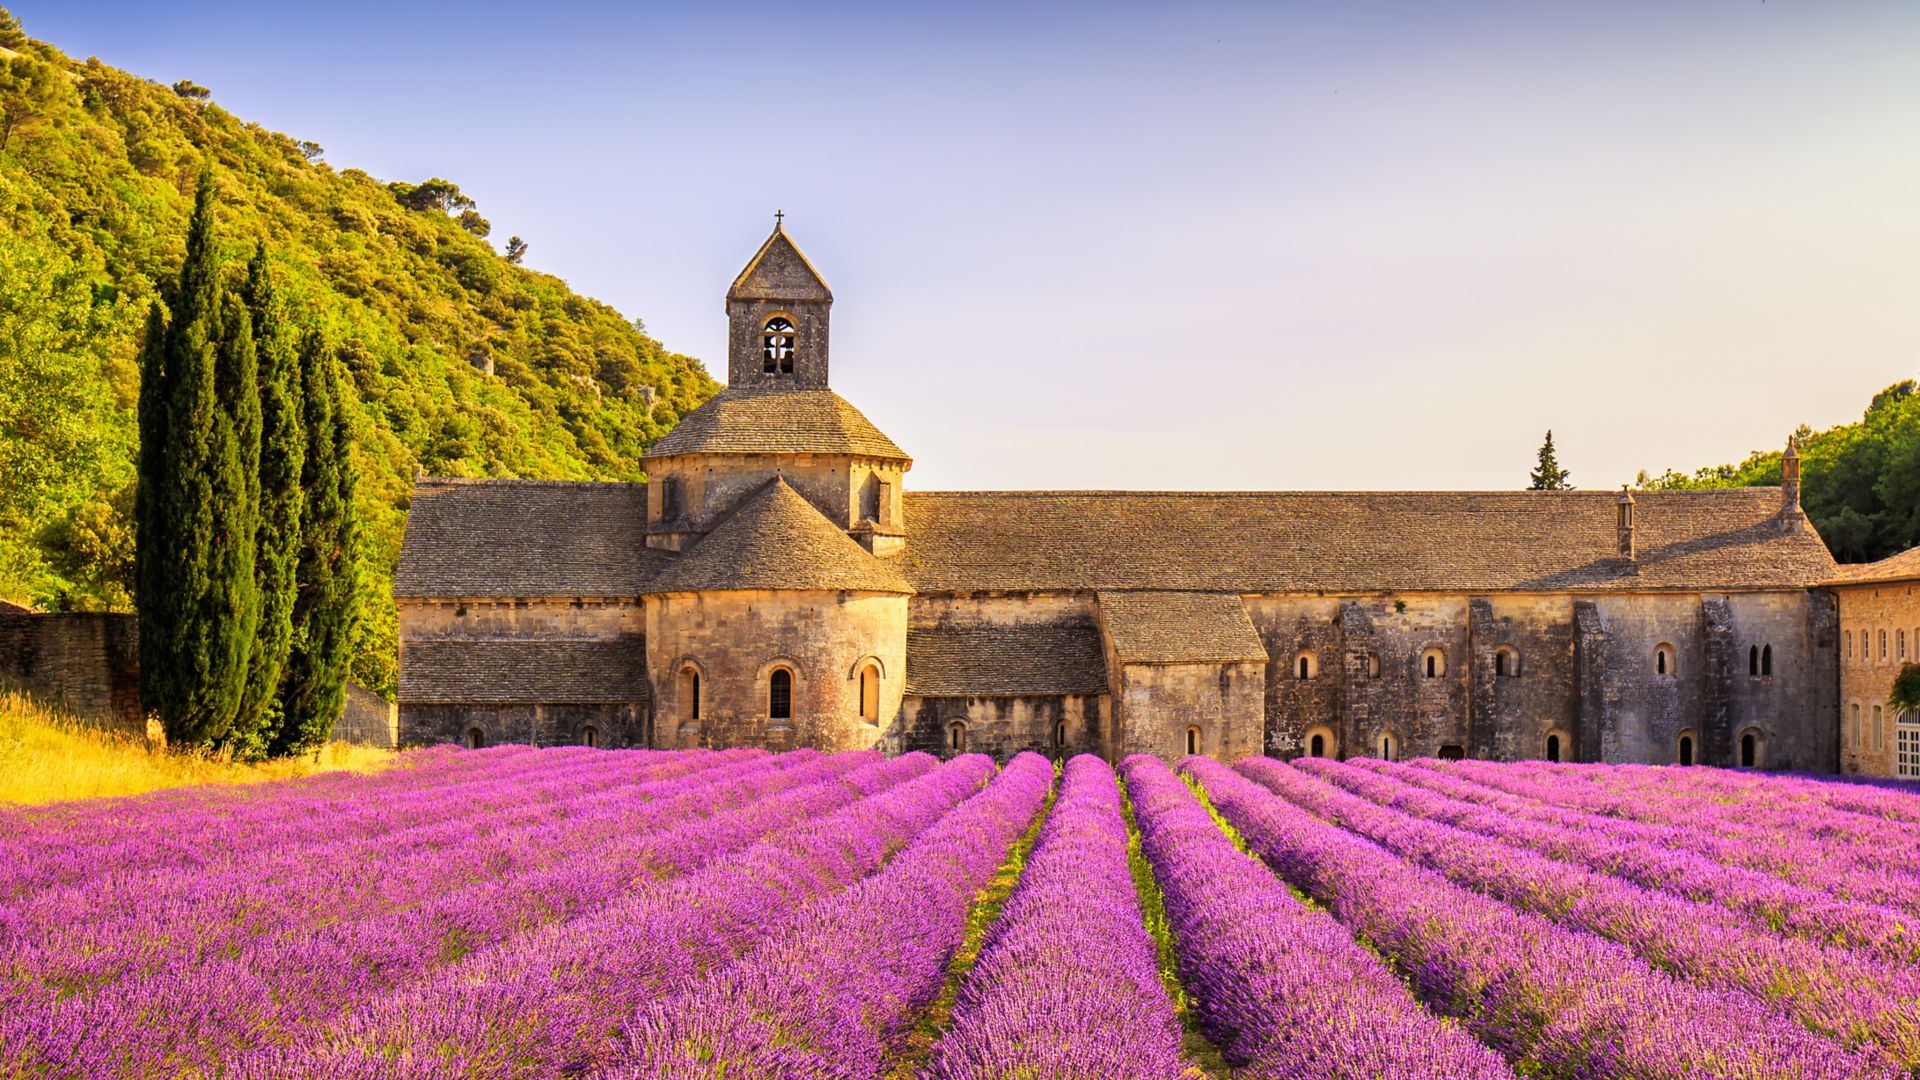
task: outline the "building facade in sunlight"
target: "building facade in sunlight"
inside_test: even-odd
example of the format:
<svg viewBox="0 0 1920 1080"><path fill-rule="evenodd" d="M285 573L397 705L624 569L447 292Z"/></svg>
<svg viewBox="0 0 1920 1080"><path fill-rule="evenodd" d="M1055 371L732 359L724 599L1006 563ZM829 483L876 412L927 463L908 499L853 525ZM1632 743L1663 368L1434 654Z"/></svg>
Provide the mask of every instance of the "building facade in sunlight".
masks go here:
<svg viewBox="0 0 1920 1080"><path fill-rule="evenodd" d="M1679 492L910 492L910 456L829 385L831 290L778 226L727 292L729 385L649 450L647 484L421 478L414 492L396 587L401 633L399 726L401 741L908 750L1130 754L1413 756L1700 763L1827 770L1839 766L1840 642L1832 556L1799 508L1797 460L1790 452L1783 487ZM1142 453L1177 453L1142 433Z"/></svg>

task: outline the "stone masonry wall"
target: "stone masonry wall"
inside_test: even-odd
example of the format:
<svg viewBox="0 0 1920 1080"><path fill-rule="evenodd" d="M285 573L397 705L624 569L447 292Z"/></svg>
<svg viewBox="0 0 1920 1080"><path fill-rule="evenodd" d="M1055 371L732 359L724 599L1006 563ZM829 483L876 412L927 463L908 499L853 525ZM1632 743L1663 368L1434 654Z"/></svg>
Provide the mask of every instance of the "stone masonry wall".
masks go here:
<svg viewBox="0 0 1920 1080"><path fill-rule="evenodd" d="M1886 705L1894 678L1906 663L1920 662L1920 582L1890 582L1843 586L1835 589L1841 644L1838 650L1839 683L1835 714L1838 721L1840 769L1872 776L1901 776L1898 766L1899 735L1903 727L1920 739L1920 715L1909 715L1905 724ZM1920 762L1913 762L1908 777L1920 772Z"/></svg>
<svg viewBox="0 0 1920 1080"><path fill-rule="evenodd" d="M497 705L448 704L411 704L402 706L406 745L452 743L464 746L487 746L510 743L535 746L584 745L588 728L593 728L595 746L614 748L646 748L652 743L644 706L636 704L519 704Z"/></svg>
<svg viewBox="0 0 1920 1080"><path fill-rule="evenodd" d="M144 737L147 725L139 701L137 619L135 615L100 613L0 613L0 675L35 695L116 730Z"/></svg>
<svg viewBox="0 0 1920 1080"><path fill-rule="evenodd" d="M904 687L907 596L894 594L799 591L739 591L648 596L645 603L649 670L657 707L656 744L659 748L757 746L778 750L807 746L830 751L872 748L899 713ZM782 722L768 716L768 681L775 666L785 666L793 672L792 718ZM879 723L866 723L859 715L859 668L867 661L880 668ZM694 718L684 675L689 668L700 672L700 715Z"/></svg>
<svg viewBox="0 0 1920 1080"><path fill-rule="evenodd" d="M1105 739L1103 717L1110 714L1106 695L1034 695L982 697L907 697L884 746L892 754L921 750L949 757L959 752L986 753L1003 762L1025 750L1057 758L1083 753L1103 753ZM963 724L962 746L957 751L952 745L952 724ZM1055 732L1064 723L1064 742L1056 741Z"/></svg>

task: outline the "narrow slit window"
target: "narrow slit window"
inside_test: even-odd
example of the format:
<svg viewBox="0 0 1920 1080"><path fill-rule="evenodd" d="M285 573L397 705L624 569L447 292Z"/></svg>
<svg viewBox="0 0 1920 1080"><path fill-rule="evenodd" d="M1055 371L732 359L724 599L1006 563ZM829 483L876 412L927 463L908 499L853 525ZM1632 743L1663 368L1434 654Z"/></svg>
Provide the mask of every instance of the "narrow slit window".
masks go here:
<svg viewBox="0 0 1920 1080"><path fill-rule="evenodd" d="M1694 743L1692 737L1684 735L1678 741L1678 763L1682 766L1692 766L1694 762Z"/></svg>
<svg viewBox="0 0 1920 1080"><path fill-rule="evenodd" d="M966 726L963 722L955 721L948 726L948 747L950 751L957 753L965 751L967 743L967 735Z"/></svg>
<svg viewBox="0 0 1920 1080"><path fill-rule="evenodd" d="M1195 755L1199 754L1200 734L1198 727L1188 727L1186 734L1186 754Z"/></svg>
<svg viewBox="0 0 1920 1080"><path fill-rule="evenodd" d="M583 728L581 732L581 745L591 748L598 746L598 730L593 726L590 725Z"/></svg>
<svg viewBox="0 0 1920 1080"><path fill-rule="evenodd" d="M783 668L774 670L769 678L768 713L770 719L782 720L791 718L792 710L792 673Z"/></svg>
<svg viewBox="0 0 1920 1080"><path fill-rule="evenodd" d="M1561 762L1561 744L1559 734L1550 734L1546 740L1546 758L1549 762L1556 763Z"/></svg>
<svg viewBox="0 0 1920 1080"><path fill-rule="evenodd" d="M1773 674L1773 658L1770 644L1762 647L1760 658L1760 676L1770 678Z"/></svg>
<svg viewBox="0 0 1920 1080"><path fill-rule="evenodd" d="M860 716L868 722L877 722L879 715L879 674L875 667L869 665L862 668L860 675Z"/></svg>
<svg viewBox="0 0 1920 1080"><path fill-rule="evenodd" d="M481 729L477 727L471 727L467 734L468 746L472 749L479 749L484 747L485 743L485 736Z"/></svg>

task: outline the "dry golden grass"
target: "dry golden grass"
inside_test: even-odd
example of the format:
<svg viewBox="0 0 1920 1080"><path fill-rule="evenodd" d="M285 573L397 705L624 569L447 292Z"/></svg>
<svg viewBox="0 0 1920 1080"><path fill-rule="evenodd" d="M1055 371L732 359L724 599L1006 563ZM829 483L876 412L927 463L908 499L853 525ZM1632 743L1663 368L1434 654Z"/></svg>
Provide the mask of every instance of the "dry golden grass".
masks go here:
<svg viewBox="0 0 1920 1080"><path fill-rule="evenodd" d="M41 803L106 796L131 795L160 789L203 784L241 784L292 778L336 770L370 772L386 767L396 756L391 752L336 742L324 747L317 755L257 764L237 763L150 745L146 740L94 728L68 714L16 692L0 689L0 803Z"/></svg>

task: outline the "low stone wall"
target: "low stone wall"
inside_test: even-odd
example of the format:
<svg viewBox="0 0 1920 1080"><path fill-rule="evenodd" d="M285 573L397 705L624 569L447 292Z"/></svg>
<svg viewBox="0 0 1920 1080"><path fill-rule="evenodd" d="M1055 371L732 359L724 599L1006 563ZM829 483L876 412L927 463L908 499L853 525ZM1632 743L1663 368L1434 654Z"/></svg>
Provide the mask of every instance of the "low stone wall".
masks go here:
<svg viewBox="0 0 1920 1080"><path fill-rule="evenodd" d="M92 613L34 613L0 612L0 676L18 684L34 697L59 706L110 729L144 737L148 733L139 698L137 618L130 614Z"/></svg>
<svg viewBox="0 0 1920 1080"><path fill-rule="evenodd" d="M398 715L394 705L355 683L347 682L343 715L337 720L332 735L334 740L383 749L395 749L398 745Z"/></svg>

